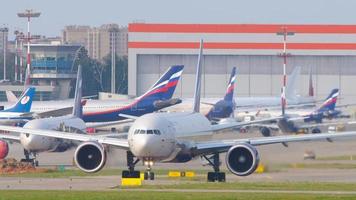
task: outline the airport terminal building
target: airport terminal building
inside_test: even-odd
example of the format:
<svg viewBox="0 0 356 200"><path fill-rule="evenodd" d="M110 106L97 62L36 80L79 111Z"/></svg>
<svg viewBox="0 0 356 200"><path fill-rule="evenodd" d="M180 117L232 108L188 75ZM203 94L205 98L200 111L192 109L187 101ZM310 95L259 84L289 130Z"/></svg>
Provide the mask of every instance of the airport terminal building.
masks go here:
<svg viewBox="0 0 356 200"><path fill-rule="evenodd" d="M238 78L236 92L238 96L256 96L279 95L282 81L282 69L283 59L281 55L283 47L283 36L276 34L285 30L291 34L287 36L287 51L289 55L287 61L287 70L289 74L294 66L302 66L302 76L299 87L299 93L305 96L308 92L309 71L312 69L315 93L318 99L324 98L334 88L339 87L344 104L356 100L356 90L353 86L356 82L356 25L316 25L254 24L161 24L131 23L129 27L129 39L128 43L129 61L129 95L139 95L145 92L170 65L185 65L185 69L180 83L177 88L176 97L192 97L194 89L195 70L200 38L204 39L204 44L202 97L219 97L224 94L231 69L235 66L238 68Z"/></svg>

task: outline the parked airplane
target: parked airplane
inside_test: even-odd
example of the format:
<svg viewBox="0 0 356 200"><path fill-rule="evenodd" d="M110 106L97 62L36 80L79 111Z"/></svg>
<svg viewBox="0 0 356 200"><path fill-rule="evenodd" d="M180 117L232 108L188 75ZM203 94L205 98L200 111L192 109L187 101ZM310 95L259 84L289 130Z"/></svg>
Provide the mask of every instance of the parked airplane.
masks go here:
<svg viewBox="0 0 356 200"><path fill-rule="evenodd" d="M220 124L212 125L204 115L200 113L201 67L202 43L201 41L200 52L197 67L194 102L192 112L167 113L153 113L144 115L136 118L128 133L128 139L122 139L90 135L70 133L63 132L28 126L23 128L17 127L0 126L0 130L16 132L24 134L56 138L83 142L77 148L74 155L74 159L77 166L82 170L86 172L98 172L105 164L107 154L104 145L108 145L123 149L127 151L127 162L129 170L122 171L123 178L139 178L140 172L135 170L135 166L141 159L147 168L145 178L154 179L154 175L150 170L154 162L189 162L192 158L200 156L205 158L214 167L214 172L208 172L208 181L225 181L225 173L220 172L220 161L219 157L220 153L227 152L225 161L229 170L234 174L240 176L246 176L254 172L259 163L259 154L255 146L279 143L318 140L347 137L356 137L356 132L347 132L335 134L299 135L284 136L264 138L256 138L221 140L213 140L212 136L215 132L241 126L248 123L238 123Z"/></svg>
<svg viewBox="0 0 356 200"><path fill-rule="evenodd" d="M180 65L176 65L169 68L148 91L133 101L102 100L85 100L83 119L86 122L101 122L118 121L126 118L124 118L119 116L119 114L127 114L137 116L152 112L177 104L181 103L181 100L176 98L171 99L182 73L184 66ZM60 100L56 101L34 101L32 107L32 112L37 113L39 117L52 117L65 115L70 113L73 107L73 103L72 100ZM4 103L5 107L9 103Z"/></svg>

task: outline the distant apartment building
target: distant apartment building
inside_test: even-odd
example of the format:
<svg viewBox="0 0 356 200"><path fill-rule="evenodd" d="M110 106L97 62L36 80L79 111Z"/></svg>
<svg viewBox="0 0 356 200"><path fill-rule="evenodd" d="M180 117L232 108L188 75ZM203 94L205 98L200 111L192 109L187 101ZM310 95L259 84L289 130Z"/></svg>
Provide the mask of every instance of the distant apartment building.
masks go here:
<svg viewBox="0 0 356 200"><path fill-rule="evenodd" d="M128 56L128 49L127 45L128 41L128 32L127 27L120 27L116 24L106 24L99 27L81 26L67 26L64 28L62 38L64 43L69 44L78 44L84 46L88 51L89 56L94 59L101 60L110 53L112 48L114 47L117 55L120 56Z"/></svg>

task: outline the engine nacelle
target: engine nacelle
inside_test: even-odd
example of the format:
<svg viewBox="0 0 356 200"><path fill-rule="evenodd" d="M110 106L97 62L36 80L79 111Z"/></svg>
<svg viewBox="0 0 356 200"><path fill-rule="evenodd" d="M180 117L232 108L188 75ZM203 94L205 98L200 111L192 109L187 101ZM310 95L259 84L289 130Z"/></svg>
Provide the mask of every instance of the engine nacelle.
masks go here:
<svg viewBox="0 0 356 200"><path fill-rule="evenodd" d="M77 147L77 148L74 155L74 159L77 166L79 168L83 171L88 173L92 173L96 172L100 170L104 167L107 158L105 148L100 143L94 142L85 142L81 144Z"/></svg>
<svg viewBox="0 0 356 200"><path fill-rule="evenodd" d="M271 130L269 128L265 127L261 127L260 130L261 134L265 137L267 137L271 136Z"/></svg>
<svg viewBox="0 0 356 200"><path fill-rule="evenodd" d="M9 151L9 147L7 142L3 140L0 140L0 159L2 159L6 158L7 154L8 156Z"/></svg>
<svg viewBox="0 0 356 200"><path fill-rule="evenodd" d="M229 149L226 155L226 160L227 168L234 174L238 176L245 176L249 175L255 171L259 163L259 157L258 152L254 146L247 144L240 144L234 146Z"/></svg>

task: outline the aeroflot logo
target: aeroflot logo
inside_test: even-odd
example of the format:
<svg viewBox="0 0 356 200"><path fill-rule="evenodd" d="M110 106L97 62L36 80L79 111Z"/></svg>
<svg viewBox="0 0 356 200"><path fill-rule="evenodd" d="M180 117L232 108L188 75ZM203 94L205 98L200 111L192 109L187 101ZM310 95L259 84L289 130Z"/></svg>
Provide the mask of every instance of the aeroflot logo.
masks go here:
<svg viewBox="0 0 356 200"><path fill-rule="evenodd" d="M29 96L24 96L21 101L21 105L22 103L23 105L29 102L30 98Z"/></svg>

